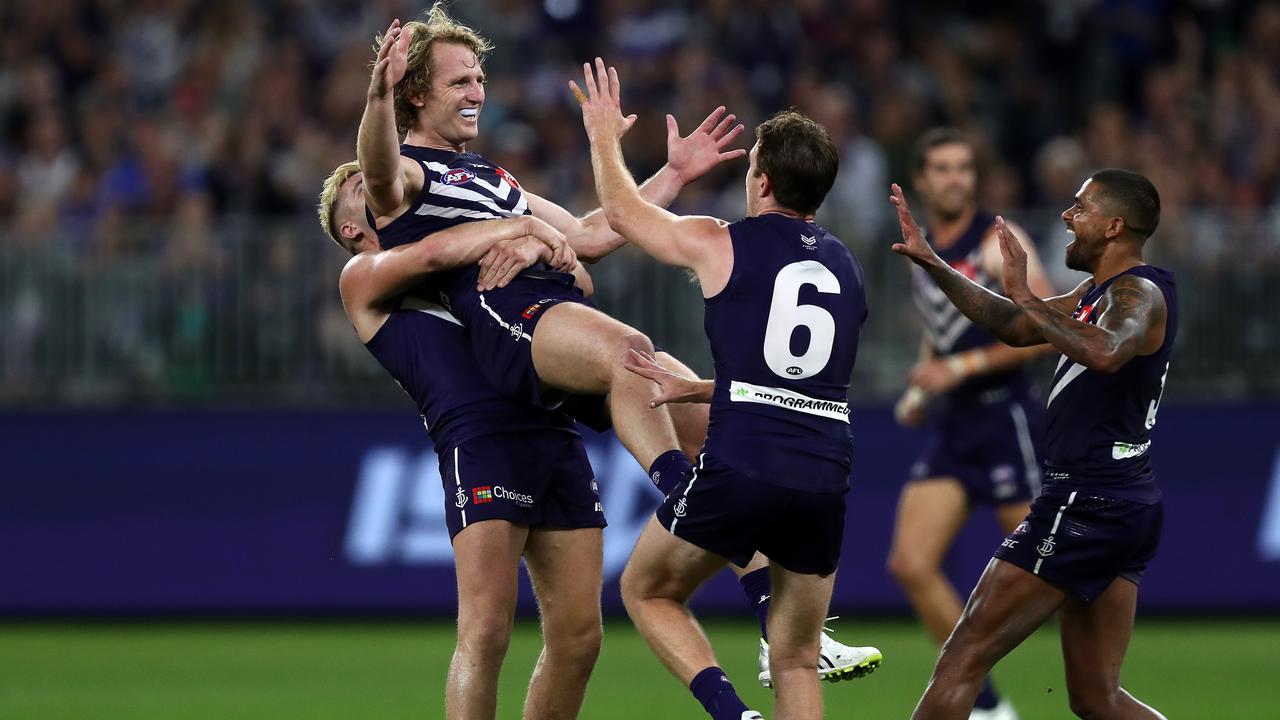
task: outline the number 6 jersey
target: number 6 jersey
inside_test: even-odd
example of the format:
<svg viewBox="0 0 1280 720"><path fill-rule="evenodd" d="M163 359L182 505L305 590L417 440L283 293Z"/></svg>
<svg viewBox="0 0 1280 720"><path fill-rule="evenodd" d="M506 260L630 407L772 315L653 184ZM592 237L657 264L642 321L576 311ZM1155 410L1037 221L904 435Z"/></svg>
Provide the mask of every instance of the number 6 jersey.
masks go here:
<svg viewBox="0 0 1280 720"><path fill-rule="evenodd" d="M852 458L852 437L849 421L848 388L857 353L860 329L868 314L862 268L847 246L822 228L795 218L771 213L738 221L729 226L734 256L732 275L723 291L705 300L705 326L714 359L715 381L705 452L740 473L789 488L822 492L841 491L848 487Z"/></svg>

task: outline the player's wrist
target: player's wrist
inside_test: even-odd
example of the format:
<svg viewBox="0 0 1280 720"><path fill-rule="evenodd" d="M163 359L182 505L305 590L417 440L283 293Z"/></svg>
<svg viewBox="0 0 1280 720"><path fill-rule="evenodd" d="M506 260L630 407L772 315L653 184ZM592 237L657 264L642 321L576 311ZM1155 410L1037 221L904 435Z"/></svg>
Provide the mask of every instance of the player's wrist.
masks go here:
<svg viewBox="0 0 1280 720"><path fill-rule="evenodd" d="M947 367L957 378L965 379L983 373L989 368L990 362L984 350L980 349L970 351L949 356L946 360Z"/></svg>

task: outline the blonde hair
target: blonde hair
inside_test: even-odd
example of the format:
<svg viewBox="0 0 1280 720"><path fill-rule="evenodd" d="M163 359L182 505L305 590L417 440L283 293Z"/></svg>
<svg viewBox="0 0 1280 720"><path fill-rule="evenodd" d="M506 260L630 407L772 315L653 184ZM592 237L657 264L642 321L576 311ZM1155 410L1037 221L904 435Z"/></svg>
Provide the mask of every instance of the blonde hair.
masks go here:
<svg viewBox="0 0 1280 720"><path fill-rule="evenodd" d="M341 188L350 177L361 170L356 161L349 161L338 166L325 180L319 196L317 211L319 221L328 236L342 248L354 254L354 250L340 234L335 215L339 193Z"/></svg>
<svg viewBox="0 0 1280 720"><path fill-rule="evenodd" d="M410 99L429 94L432 79L431 50L436 42L461 44L473 51L481 64L493 48L492 44L475 30L452 19L447 13L445 0L436 0L421 21L412 21L405 24L402 31L410 33L406 72L394 89L393 101L397 130L402 136L413 126L416 116L416 110ZM381 34L375 38L375 52L386 39Z"/></svg>

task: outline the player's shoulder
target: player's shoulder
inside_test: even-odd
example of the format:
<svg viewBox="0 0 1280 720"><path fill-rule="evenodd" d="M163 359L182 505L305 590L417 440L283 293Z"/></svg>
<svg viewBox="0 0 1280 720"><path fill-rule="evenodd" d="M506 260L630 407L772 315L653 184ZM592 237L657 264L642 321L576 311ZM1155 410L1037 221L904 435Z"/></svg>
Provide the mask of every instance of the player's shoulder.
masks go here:
<svg viewBox="0 0 1280 720"><path fill-rule="evenodd" d="M359 298L367 288L368 279L372 272L379 253L371 251L365 251L353 255L345 264L340 274L339 281L339 289L344 302L350 302Z"/></svg>
<svg viewBox="0 0 1280 720"><path fill-rule="evenodd" d="M1144 276L1132 273L1125 273L1111 281L1104 294L1110 308L1116 306L1130 310L1157 309L1164 306L1164 293L1156 282Z"/></svg>

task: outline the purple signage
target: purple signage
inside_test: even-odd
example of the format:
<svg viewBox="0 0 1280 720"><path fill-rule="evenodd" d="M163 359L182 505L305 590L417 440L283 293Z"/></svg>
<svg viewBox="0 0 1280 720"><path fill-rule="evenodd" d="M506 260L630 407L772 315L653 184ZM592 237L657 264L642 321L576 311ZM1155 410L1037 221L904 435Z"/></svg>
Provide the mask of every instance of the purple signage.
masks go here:
<svg viewBox="0 0 1280 720"><path fill-rule="evenodd" d="M434 452L411 411L195 412L0 414L0 547L5 569L0 589L0 614L142 613L409 612L452 614L456 602L450 545L443 521L444 496ZM1152 453L1166 498L1165 533L1160 553L1145 577L1141 601L1146 610L1280 610L1280 407L1162 408ZM847 533L832 612L906 611L905 600L884 570L898 490L923 437L895 426L887 409L862 409L853 414L856 445L854 486L848 497ZM589 435L588 444L610 526L605 532L606 608L621 611L615 583L638 532L660 499L642 471L611 435ZM948 566L962 587L970 587L1001 537L992 517L982 514L959 538ZM726 572L695 600L703 610L742 611L745 607L736 584Z"/></svg>

